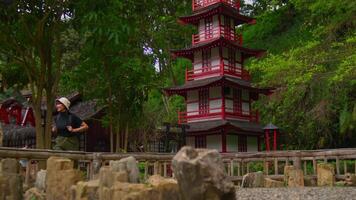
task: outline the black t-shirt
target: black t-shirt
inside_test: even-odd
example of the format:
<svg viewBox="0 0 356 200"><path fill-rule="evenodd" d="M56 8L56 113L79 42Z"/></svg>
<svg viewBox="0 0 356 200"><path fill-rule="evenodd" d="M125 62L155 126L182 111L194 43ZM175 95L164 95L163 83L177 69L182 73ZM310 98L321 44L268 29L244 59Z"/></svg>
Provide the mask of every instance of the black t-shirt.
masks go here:
<svg viewBox="0 0 356 200"><path fill-rule="evenodd" d="M55 125L56 123L57 132L59 136L67 137L76 136L76 133L72 133L68 131L67 126L72 126L73 130L75 128L79 128L81 125L83 121L77 116L75 114L68 112L60 112L55 118Z"/></svg>

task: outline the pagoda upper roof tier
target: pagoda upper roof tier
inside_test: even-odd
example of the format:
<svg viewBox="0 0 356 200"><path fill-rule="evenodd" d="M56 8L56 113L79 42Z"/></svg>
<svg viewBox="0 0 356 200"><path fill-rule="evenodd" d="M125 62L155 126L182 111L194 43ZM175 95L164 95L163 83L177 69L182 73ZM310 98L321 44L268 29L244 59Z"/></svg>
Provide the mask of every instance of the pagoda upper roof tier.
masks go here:
<svg viewBox="0 0 356 200"><path fill-rule="evenodd" d="M232 132L233 132L233 130L237 131L241 133L245 132L247 135L251 135L251 133L257 135L263 134L263 127L257 123L244 121L232 120L214 120L212 121L193 122L187 124L189 128L187 129L186 130L188 134L193 135L205 134L210 133L217 132L221 133L221 129L228 130Z"/></svg>
<svg viewBox="0 0 356 200"><path fill-rule="evenodd" d="M185 49L177 50L171 50L172 54L177 57L182 57L187 58L191 60L193 60L194 56L194 52L199 51L203 49L208 49L216 47L221 46L232 48L240 50L243 54L244 58L255 57L261 57L265 54L266 50L256 49L252 49L241 46L239 43L226 39L224 37L221 37L214 39L207 42L203 42Z"/></svg>
<svg viewBox="0 0 356 200"><path fill-rule="evenodd" d="M185 24L191 24L195 25L199 23L200 20L217 14L223 14L232 18L235 19L235 23L236 27L237 25L246 23L253 24L257 21L253 18L246 16L240 14L239 11L224 3L217 3L193 13L192 15L180 17L178 22Z"/></svg>
<svg viewBox="0 0 356 200"><path fill-rule="evenodd" d="M253 92L254 92L267 95L272 93L273 88L257 88L252 86L250 82L237 78L230 77L225 75L221 76L220 76L203 79L190 81L187 82L183 85L174 87L166 88L163 90L169 95L173 95L175 94L185 96L187 92L188 91L206 87L215 86L222 86L220 85L229 86L237 86L241 88L245 88Z"/></svg>

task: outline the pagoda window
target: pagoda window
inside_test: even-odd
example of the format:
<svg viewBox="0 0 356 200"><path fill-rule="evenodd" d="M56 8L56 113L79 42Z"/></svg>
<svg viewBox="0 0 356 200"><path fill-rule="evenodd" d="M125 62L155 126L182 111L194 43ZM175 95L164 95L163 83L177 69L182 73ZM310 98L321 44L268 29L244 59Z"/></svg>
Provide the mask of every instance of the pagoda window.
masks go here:
<svg viewBox="0 0 356 200"><path fill-rule="evenodd" d="M236 113L241 113L242 111L242 94L241 89L234 89L233 92L233 112Z"/></svg>
<svg viewBox="0 0 356 200"><path fill-rule="evenodd" d="M249 115L250 111L250 98L249 91L245 90L242 90L242 113L245 115Z"/></svg>
<svg viewBox="0 0 356 200"><path fill-rule="evenodd" d="M236 57L235 50L229 48L228 51L228 61L230 68L231 69L235 67L236 59Z"/></svg>
<svg viewBox="0 0 356 200"><path fill-rule="evenodd" d="M206 136L204 135L202 136L196 136L195 139L195 147L198 148L206 148Z"/></svg>
<svg viewBox="0 0 356 200"><path fill-rule="evenodd" d="M233 30L231 21L232 21L230 17L226 16L224 16L224 24L223 28L224 28L223 34L224 32L224 37L228 39L231 39L234 35L234 30Z"/></svg>
<svg viewBox="0 0 356 200"><path fill-rule="evenodd" d="M236 63L236 67L241 69L242 67L242 53L240 51L236 51L235 57Z"/></svg>
<svg viewBox="0 0 356 200"><path fill-rule="evenodd" d="M208 88L204 88L199 90L199 113L200 115L204 115L209 113L209 90Z"/></svg>
<svg viewBox="0 0 356 200"><path fill-rule="evenodd" d="M211 70L211 49L206 49L202 50L202 72L205 72Z"/></svg>
<svg viewBox="0 0 356 200"><path fill-rule="evenodd" d="M205 18L204 22L205 26L205 39L209 39L213 37L213 17L211 16L206 18Z"/></svg>
<svg viewBox="0 0 356 200"><path fill-rule="evenodd" d="M247 137L243 135L239 135L241 136L238 136L238 151L241 152L247 152Z"/></svg>

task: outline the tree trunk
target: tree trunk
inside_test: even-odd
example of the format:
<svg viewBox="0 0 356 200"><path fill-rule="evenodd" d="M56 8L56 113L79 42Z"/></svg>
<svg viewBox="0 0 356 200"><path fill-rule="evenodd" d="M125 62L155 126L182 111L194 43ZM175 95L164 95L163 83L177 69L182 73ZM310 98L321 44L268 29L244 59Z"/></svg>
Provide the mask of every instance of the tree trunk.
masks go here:
<svg viewBox="0 0 356 200"><path fill-rule="evenodd" d="M42 126L41 108L39 104L38 106L38 103L33 102L33 109L35 118L35 122L36 138L36 147L37 149L41 149L45 148L44 137L44 130Z"/></svg>
<svg viewBox="0 0 356 200"><path fill-rule="evenodd" d="M44 129L45 133L44 132L45 140L45 148L50 149L51 149L52 143L52 128L53 114L54 96L54 95L47 93L47 103L46 101L47 111L45 116L46 122L45 120L45 125Z"/></svg>
<svg viewBox="0 0 356 200"><path fill-rule="evenodd" d="M116 131L116 153L119 153L120 151L120 133L121 129L120 131L120 125L118 125Z"/></svg>
<svg viewBox="0 0 356 200"><path fill-rule="evenodd" d="M125 133L124 137L125 135L124 142L124 151L127 152L128 148L128 142L129 128L129 124L127 121L126 126Z"/></svg>
<svg viewBox="0 0 356 200"><path fill-rule="evenodd" d="M146 152L148 146L147 133L146 129L144 129L143 132L143 152Z"/></svg>

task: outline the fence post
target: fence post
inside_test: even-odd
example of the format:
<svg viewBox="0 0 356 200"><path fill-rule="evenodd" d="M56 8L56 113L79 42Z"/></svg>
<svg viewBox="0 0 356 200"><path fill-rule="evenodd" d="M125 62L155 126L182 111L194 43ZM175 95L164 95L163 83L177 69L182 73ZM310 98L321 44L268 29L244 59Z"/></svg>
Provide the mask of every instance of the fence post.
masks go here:
<svg viewBox="0 0 356 200"><path fill-rule="evenodd" d="M336 157L336 171L337 175L340 175L340 168L339 165L340 167L339 159L340 158Z"/></svg>

